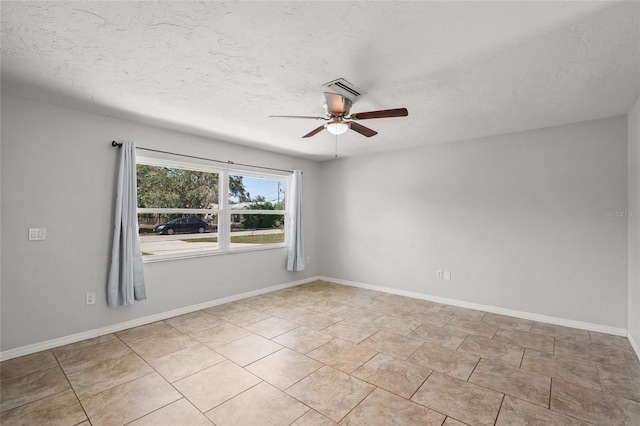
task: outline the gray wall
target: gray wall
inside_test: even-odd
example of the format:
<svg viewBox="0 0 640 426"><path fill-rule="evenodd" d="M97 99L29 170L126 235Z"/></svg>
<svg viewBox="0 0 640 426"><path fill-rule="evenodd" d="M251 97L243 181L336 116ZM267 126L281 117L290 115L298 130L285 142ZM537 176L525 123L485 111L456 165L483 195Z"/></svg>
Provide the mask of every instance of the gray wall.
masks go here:
<svg viewBox="0 0 640 426"><path fill-rule="evenodd" d="M130 139L140 146L278 168L304 170L307 253L314 261L316 256L316 205L318 186L318 163L306 160L242 147L116 119L8 96L2 96L2 135L1 174L2 196L1 347L3 351L131 320L241 293L318 275L317 263L312 262L304 273L286 272L286 249L279 249L145 264L148 300L129 307L113 309L106 306L105 293L113 225L114 186L118 151L110 146L111 139ZM47 228L46 241L28 242L27 231L31 227ZM97 292L97 304L85 307L84 298L87 291Z"/></svg>
<svg viewBox="0 0 640 426"><path fill-rule="evenodd" d="M629 172L628 176L629 186L628 198L629 206L628 228L629 252L628 310L629 315L628 322L628 329L636 343L640 345L640 217L636 216L640 211L640 100L633 106L628 115L628 156Z"/></svg>
<svg viewBox="0 0 640 426"><path fill-rule="evenodd" d="M625 211L627 207L627 126L625 116L545 129L438 145L417 149L321 163L320 210L322 273L328 277L404 290L475 303L620 328L627 327L627 217L607 216L605 212ZM452 271L452 281L436 279L436 269Z"/></svg>

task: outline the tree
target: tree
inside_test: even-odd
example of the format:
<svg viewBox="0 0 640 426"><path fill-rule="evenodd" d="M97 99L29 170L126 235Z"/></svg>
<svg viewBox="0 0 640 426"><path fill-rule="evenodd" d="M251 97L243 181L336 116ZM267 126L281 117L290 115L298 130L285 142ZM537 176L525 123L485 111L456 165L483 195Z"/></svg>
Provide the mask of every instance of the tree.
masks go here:
<svg viewBox="0 0 640 426"><path fill-rule="evenodd" d="M234 196L239 198L239 202L250 202L250 194L245 190L242 176L229 175L229 196Z"/></svg>
<svg viewBox="0 0 640 426"><path fill-rule="evenodd" d="M187 208L200 209L209 208L211 204L219 204L219 177L217 173L204 172L200 171L156 166L137 165L138 207L147 208ZM229 189L230 195L246 199L247 195L242 180L242 176L230 176Z"/></svg>

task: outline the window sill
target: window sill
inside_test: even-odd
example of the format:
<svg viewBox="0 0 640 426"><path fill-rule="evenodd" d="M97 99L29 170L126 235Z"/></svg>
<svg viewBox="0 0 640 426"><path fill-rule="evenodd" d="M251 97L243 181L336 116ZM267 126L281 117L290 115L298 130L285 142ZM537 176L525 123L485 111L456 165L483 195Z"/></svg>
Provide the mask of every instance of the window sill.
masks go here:
<svg viewBox="0 0 640 426"><path fill-rule="evenodd" d="M270 244L257 247L245 247L231 248L227 250L222 250L218 249L189 252L178 254L164 254L147 256L143 256L142 259L143 264L177 260L224 255L230 254L260 251L279 249L287 248L287 244L281 243L283 244Z"/></svg>

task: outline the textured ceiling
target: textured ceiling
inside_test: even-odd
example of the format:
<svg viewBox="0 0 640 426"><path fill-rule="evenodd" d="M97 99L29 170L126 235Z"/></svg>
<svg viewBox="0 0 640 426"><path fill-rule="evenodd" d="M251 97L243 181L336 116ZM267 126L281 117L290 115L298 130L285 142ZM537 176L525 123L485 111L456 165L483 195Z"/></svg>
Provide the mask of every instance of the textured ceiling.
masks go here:
<svg viewBox="0 0 640 426"><path fill-rule="evenodd" d="M342 77L367 92L352 108L352 112L401 107L409 109L409 117L362 121L380 134L368 139L352 131L338 137L339 155L347 156L405 148L570 123L626 113L640 93L639 2L179 2L59 2L2 2L2 91L8 93L145 122L251 146L321 160L333 157L335 137L325 131L308 140L300 137L317 126L318 121L267 119L270 114L323 115L323 83ZM105 138L126 138L126 135L105 135Z"/></svg>

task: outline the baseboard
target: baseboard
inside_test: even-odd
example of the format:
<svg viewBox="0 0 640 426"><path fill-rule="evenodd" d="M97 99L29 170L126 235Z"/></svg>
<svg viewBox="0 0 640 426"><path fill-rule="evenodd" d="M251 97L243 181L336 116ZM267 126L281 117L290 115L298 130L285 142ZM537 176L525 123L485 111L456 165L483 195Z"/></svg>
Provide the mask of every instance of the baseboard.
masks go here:
<svg viewBox="0 0 640 426"><path fill-rule="evenodd" d="M0 352L0 361L3 361L22 356L66 345L135 327L151 323L215 306L295 286L319 280L318 276L305 279L272 286L227 297L213 300L168 311L104 327L70 335Z"/></svg>
<svg viewBox="0 0 640 426"><path fill-rule="evenodd" d="M633 337L631 333L632 332L628 332L627 337L631 345L635 352L637 358L640 360L640 347Z"/></svg>
<svg viewBox="0 0 640 426"><path fill-rule="evenodd" d="M435 296L387 287L367 284L351 281L322 276L318 279L344 285L372 290L414 298L445 304L483 311L546 323L586 330L621 336L627 336L628 332L626 329L591 323L572 320L514 310L452 299Z"/></svg>

